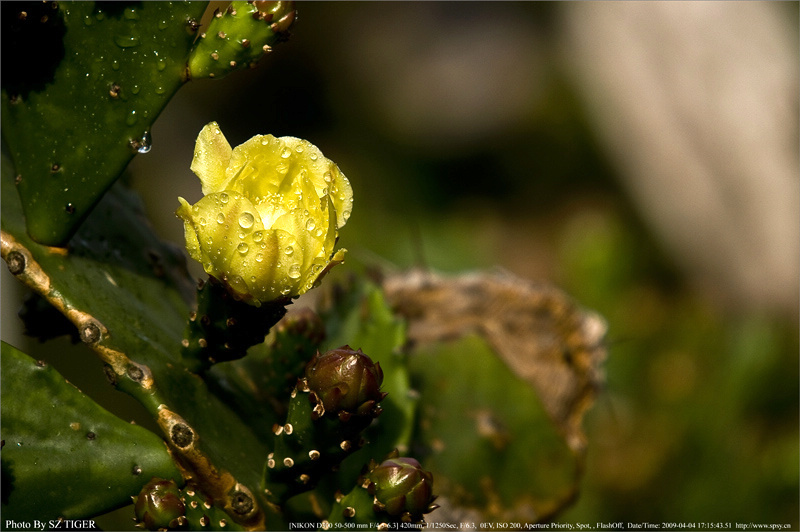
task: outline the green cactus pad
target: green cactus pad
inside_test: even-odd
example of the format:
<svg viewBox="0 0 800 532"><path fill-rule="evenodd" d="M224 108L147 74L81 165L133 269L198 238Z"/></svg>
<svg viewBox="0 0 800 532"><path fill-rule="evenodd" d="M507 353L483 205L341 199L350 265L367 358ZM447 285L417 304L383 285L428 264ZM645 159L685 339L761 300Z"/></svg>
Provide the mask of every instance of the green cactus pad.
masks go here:
<svg viewBox="0 0 800 532"><path fill-rule="evenodd" d="M175 248L159 241L144 217L134 195L118 185L108 193L82 226L68 249L46 247L32 241L26 232L18 196L13 191L13 174L5 157L2 175L2 255L13 274L68 317L77 328L81 339L107 363L107 376L117 387L138 399L161 425L164 437L170 441L173 452L181 455L187 465L217 500L231 502L236 482L253 489L254 509L237 519L263 521L264 498L255 488L261 480L260 466L268 449L238 415L209 391L202 379L186 370L181 362L182 336L193 290L182 253Z"/></svg>
<svg viewBox="0 0 800 532"><path fill-rule="evenodd" d="M253 66L262 56L270 51L272 46L288 37L288 31L295 18L294 1L234 1L225 9L217 10L207 30L203 31L191 54L189 61L189 71L192 78L208 77L218 78L236 70Z"/></svg>
<svg viewBox="0 0 800 532"><path fill-rule="evenodd" d="M195 36L193 21L199 20L207 6L200 2L140 2L132 3L52 2L48 6L57 6L48 17L60 20L63 27L46 28L41 32L48 36L59 31L47 52L55 64L46 82L26 83L27 70L18 69L13 79L3 79L2 104L2 135L10 150L16 167L17 187L26 217L28 231L35 241L49 245L64 245L107 189L111 186L134 155L149 150L151 125L171 97L184 82L188 53ZM18 11L4 16L4 34L7 20L20 20L27 4L14 3ZM27 29L18 33L24 44ZM42 36L38 33L30 38L40 40Z"/></svg>
<svg viewBox="0 0 800 532"><path fill-rule="evenodd" d="M418 386L423 404L417 426L416 448L426 450L420 458L423 466L433 473L443 511L436 515L443 518L455 506L476 509L487 519L510 521L535 522L547 518L574 498L582 469L583 456L572 451L547 414L540 399L530 385L514 374L479 337L471 335L455 342L430 346L409 356L409 365L413 381Z"/></svg>
<svg viewBox="0 0 800 532"><path fill-rule="evenodd" d="M19 521L35 519L46 522L50 519L90 517L126 504L130 501L130 495L137 492L153 475L183 482L163 440L148 430L121 420L101 407L69 383L54 368L37 362L4 342L2 346L2 413L0 420L3 435L2 464L3 517Z"/></svg>

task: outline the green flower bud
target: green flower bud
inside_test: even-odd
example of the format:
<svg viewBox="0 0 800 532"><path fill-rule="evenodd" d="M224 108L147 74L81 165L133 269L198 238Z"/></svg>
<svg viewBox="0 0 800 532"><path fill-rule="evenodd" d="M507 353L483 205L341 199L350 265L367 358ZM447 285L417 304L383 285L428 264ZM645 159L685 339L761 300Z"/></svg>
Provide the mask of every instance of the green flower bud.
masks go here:
<svg viewBox="0 0 800 532"><path fill-rule="evenodd" d="M433 493L433 474L423 469L416 459L405 457L387 459L379 465L375 467L366 475L368 492L375 497L376 509L383 511L394 517L399 517L408 522L417 522L422 519L422 515L435 509L437 505L432 504L435 497Z"/></svg>
<svg viewBox="0 0 800 532"><path fill-rule="evenodd" d="M344 226L351 213L353 198L351 184L334 163L323 156L319 149L307 141L292 137L277 138L271 135L257 135L232 150L216 122L204 126L198 137L191 168L201 180L204 197L192 207L185 199L179 198L181 205L176 213L184 222L187 249L191 257L201 263L208 274L225 284L234 296L256 306L275 299L298 296L309 290L334 265L343 261L345 249L333 252L339 229Z"/></svg>
<svg viewBox="0 0 800 532"><path fill-rule="evenodd" d="M144 486L135 501L134 507L137 520L146 526L148 530L155 530L180 527L185 523L185 505L181 500L178 488L174 481L154 478Z"/></svg>
<svg viewBox="0 0 800 532"><path fill-rule="evenodd" d="M318 351L306 367L305 374L307 385L316 395L327 412L339 412L344 411L360 415L373 414L376 406L385 396L380 390L383 379L383 374L379 363L375 363L360 350L354 351L347 345L320 355Z"/></svg>

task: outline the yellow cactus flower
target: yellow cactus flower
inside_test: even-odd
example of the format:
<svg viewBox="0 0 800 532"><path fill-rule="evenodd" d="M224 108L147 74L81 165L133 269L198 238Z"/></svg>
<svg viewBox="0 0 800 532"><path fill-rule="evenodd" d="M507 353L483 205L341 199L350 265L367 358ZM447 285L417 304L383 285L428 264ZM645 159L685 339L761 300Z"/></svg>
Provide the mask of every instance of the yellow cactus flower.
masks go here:
<svg viewBox="0 0 800 532"><path fill-rule="evenodd" d="M280 298L297 296L307 292L330 267L343 261L345 249L334 251L339 228L344 226L351 213L353 198L351 185L335 163L324 157L319 149L308 141L296 138L259 135L232 149L215 121L204 126L197 139L191 169L201 180L204 197L193 206L179 196L180 206L176 213L184 221L186 246L190 256L202 264L207 273L227 285L233 296L255 306Z"/></svg>

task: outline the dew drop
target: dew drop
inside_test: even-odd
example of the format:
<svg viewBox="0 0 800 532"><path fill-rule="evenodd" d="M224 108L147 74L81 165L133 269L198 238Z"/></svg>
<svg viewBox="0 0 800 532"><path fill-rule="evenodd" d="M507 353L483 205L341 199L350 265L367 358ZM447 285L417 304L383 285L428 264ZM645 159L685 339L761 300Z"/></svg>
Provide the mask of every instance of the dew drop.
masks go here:
<svg viewBox="0 0 800 532"><path fill-rule="evenodd" d="M207 221L205 217L201 217L199 220L199 222L201 226L205 226L207 225Z"/></svg>
<svg viewBox="0 0 800 532"><path fill-rule="evenodd" d="M322 235L322 230L321 228L317 228L316 232L315 230L315 235L318 237Z"/></svg>
<svg viewBox="0 0 800 532"><path fill-rule="evenodd" d="M240 254L244 255L249 251L249 247L246 243L242 242L237 246L237 250Z"/></svg>
<svg viewBox="0 0 800 532"><path fill-rule="evenodd" d="M140 92L140 88L138 84L134 84L131 88L131 90L132 94L136 95L137 94Z"/></svg>
<svg viewBox="0 0 800 532"><path fill-rule="evenodd" d="M137 115L136 110L132 110L128 115L126 119L126 125L131 126L132 126L136 123L138 119Z"/></svg>
<svg viewBox="0 0 800 532"><path fill-rule="evenodd" d="M309 219L306 224L306 228L308 231L312 231L314 230L316 226L314 221L313 219Z"/></svg>
<svg viewBox="0 0 800 532"><path fill-rule="evenodd" d="M158 71L162 71L165 70L166 66L166 62L164 58L162 58L157 61L157 69Z"/></svg>
<svg viewBox="0 0 800 532"><path fill-rule="evenodd" d="M84 17L84 24L87 26L91 26L93 23L92 17L87 15L87 16Z"/></svg>
<svg viewBox="0 0 800 532"><path fill-rule="evenodd" d="M283 295L287 295L289 294L291 290L289 287L284 287L286 288L281 289L280 293Z"/></svg>
<svg viewBox="0 0 800 532"><path fill-rule="evenodd" d="M285 250L285 253L288 257L288 255L292 255L294 250L292 246L287 246Z"/></svg>
<svg viewBox="0 0 800 532"><path fill-rule="evenodd" d="M309 157L312 161L316 161L318 159L318 155L317 154L312 152Z"/></svg>
<svg viewBox="0 0 800 532"><path fill-rule="evenodd" d="M67 203L65 207L65 211L69 214L73 214L75 212L75 208L73 204L71 203Z"/></svg>
<svg viewBox="0 0 800 532"><path fill-rule="evenodd" d="M228 194L223 192L223 193L220 194L219 198L222 203L225 204L228 202L229 198Z"/></svg>
<svg viewBox="0 0 800 532"><path fill-rule="evenodd" d="M249 212L243 212L239 217L238 221L241 228L245 229L249 229L253 226L254 222L254 216Z"/></svg>
<svg viewBox="0 0 800 532"><path fill-rule="evenodd" d="M225 220L225 216L221 213L219 213L216 219L218 224L223 224Z"/></svg>
<svg viewBox="0 0 800 532"><path fill-rule="evenodd" d="M262 241L263 237L263 232L261 231L257 231L255 232L254 232L252 237L253 241L257 243Z"/></svg>
<svg viewBox="0 0 800 532"><path fill-rule="evenodd" d="M114 40L115 44L121 48L127 48L134 47L139 45L139 38L135 36L114 35Z"/></svg>
<svg viewBox="0 0 800 532"><path fill-rule="evenodd" d="M162 20L158 22L158 28L159 30L163 30L167 28L168 26L168 21L166 20Z"/></svg>
<svg viewBox="0 0 800 532"><path fill-rule="evenodd" d="M124 18L128 20L139 20L139 16L138 12L133 8L129 8L131 9L126 9L124 12Z"/></svg>
<svg viewBox="0 0 800 532"><path fill-rule="evenodd" d="M262 262L264 257L262 253L258 253L255 258L256 262Z"/></svg>
<svg viewBox="0 0 800 532"><path fill-rule="evenodd" d="M120 66L119 61L117 60L113 60L111 64L112 69L116 71L117 70L119 70Z"/></svg>
<svg viewBox="0 0 800 532"><path fill-rule="evenodd" d="M301 143L300 145L296 146L295 151L298 153L302 153L303 151L303 147Z"/></svg>
<svg viewBox="0 0 800 532"><path fill-rule="evenodd" d="M300 265L296 263L291 265L288 272L288 276L293 279L296 279L300 277Z"/></svg>
<svg viewBox="0 0 800 532"><path fill-rule="evenodd" d="M291 151L288 147L284 147L281 152L281 157L285 159L286 158L287 158L291 155Z"/></svg>
<svg viewBox="0 0 800 532"><path fill-rule="evenodd" d="M156 94L161 95L165 93L166 91L166 90L163 86L159 85L157 87L156 85L155 92Z"/></svg>

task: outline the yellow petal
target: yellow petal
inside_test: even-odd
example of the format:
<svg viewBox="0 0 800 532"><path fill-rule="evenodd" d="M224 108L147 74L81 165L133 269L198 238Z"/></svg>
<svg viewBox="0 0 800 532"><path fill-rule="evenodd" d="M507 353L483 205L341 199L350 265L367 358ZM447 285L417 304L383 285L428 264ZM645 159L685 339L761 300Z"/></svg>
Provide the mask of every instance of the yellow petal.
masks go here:
<svg viewBox="0 0 800 532"><path fill-rule="evenodd" d="M197 138L191 170L201 179L203 194L225 191L228 179L227 172L232 153L231 147L216 122L211 122L203 128Z"/></svg>

